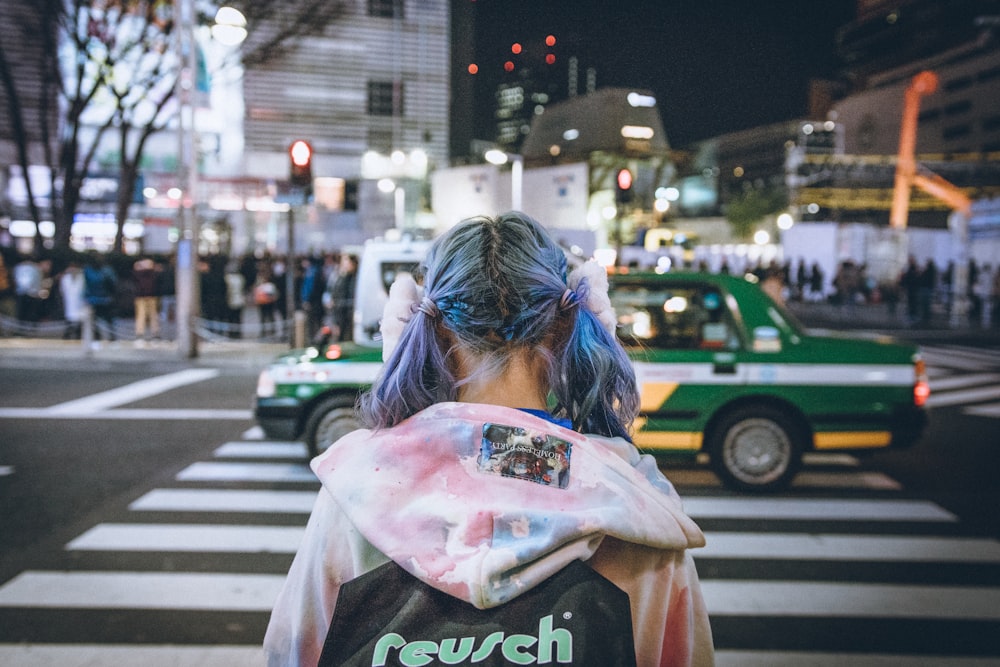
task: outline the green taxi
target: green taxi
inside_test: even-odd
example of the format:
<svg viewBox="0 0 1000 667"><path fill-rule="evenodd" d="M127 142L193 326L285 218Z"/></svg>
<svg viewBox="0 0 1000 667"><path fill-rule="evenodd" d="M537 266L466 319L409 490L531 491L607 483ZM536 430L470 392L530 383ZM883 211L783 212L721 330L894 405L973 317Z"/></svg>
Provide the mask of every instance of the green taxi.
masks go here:
<svg viewBox="0 0 1000 667"><path fill-rule="evenodd" d="M641 393L641 411L633 434L637 447L660 458L707 453L713 469L726 484L738 490L771 491L787 486L799 469L804 452L854 451L913 445L927 425L923 406L930 392L918 348L887 338L868 339L810 333L764 292L753 277L675 272L613 274L610 295L618 317L618 334L633 361ZM381 350L373 338L362 343L324 344L291 352L274 361L259 376L255 415L268 437L284 439L304 438L313 455L357 424L353 405L381 368Z"/></svg>

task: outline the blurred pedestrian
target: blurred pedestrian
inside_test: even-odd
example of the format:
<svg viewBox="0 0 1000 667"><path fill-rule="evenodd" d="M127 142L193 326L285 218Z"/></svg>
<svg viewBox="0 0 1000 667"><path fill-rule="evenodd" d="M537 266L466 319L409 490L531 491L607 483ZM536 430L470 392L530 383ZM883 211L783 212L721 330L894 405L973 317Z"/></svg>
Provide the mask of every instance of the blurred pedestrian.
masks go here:
<svg viewBox="0 0 1000 667"><path fill-rule="evenodd" d="M94 342L104 338L114 342L117 338L115 331L116 302L118 286L118 278L116 273L105 261L101 254L93 252L88 255L84 270L85 299L93 311Z"/></svg>
<svg viewBox="0 0 1000 667"><path fill-rule="evenodd" d="M43 271L40 263L31 257L25 257L14 266L14 278L17 303L17 319L23 322L38 322L41 318L43 297L42 293L43 285Z"/></svg>
<svg viewBox="0 0 1000 667"><path fill-rule="evenodd" d="M917 289L919 305L919 322L926 324L931 323L932 317L933 298L937 284L937 269L933 259L928 258L923 269L919 274L917 281Z"/></svg>
<svg viewBox="0 0 1000 667"><path fill-rule="evenodd" d="M916 259L912 255L908 257L907 266L900 276L899 283L900 291L906 295L907 309L907 316L910 323L914 323L918 320L920 312L919 287L920 283L920 271Z"/></svg>
<svg viewBox="0 0 1000 667"><path fill-rule="evenodd" d="M160 296L160 310L161 334L170 338L170 333L163 333L171 331L172 323L176 322L176 275L175 268L176 256L172 255L165 261L156 261L157 289Z"/></svg>
<svg viewBox="0 0 1000 667"><path fill-rule="evenodd" d="M528 217L511 212L495 219L476 218L455 226L436 241L427 258L422 292L405 272L394 282L382 320L385 366L362 401L361 416L370 430L356 430L329 447L312 465L323 486L287 578L274 606L264 642L270 665L316 665L326 642L345 639L330 632L331 621L347 613L349 584L362 575L378 576L398 565L423 588L432 588L475 614L521 599L531 600L539 586L569 566L602 576L628 595L634 653L627 663L641 666L711 664L713 652L709 620L690 549L705 544L701 530L683 512L679 496L650 456L642 456L630 442L629 429L639 410L639 393L631 362L615 336L616 318L608 298L606 269L592 261L567 276L566 256L543 228ZM369 617L365 608L344 622L358 630ZM420 622L456 621L447 631L463 633L460 618L424 618Z"/></svg>
<svg viewBox="0 0 1000 667"><path fill-rule="evenodd" d="M331 291L332 319L338 341L353 341L353 317L355 302L355 295L358 257L346 253L341 256L336 283Z"/></svg>
<svg viewBox="0 0 1000 667"><path fill-rule="evenodd" d="M233 338L242 338L241 326L243 310L246 304L246 294L244 278L240 270L239 262L233 260L227 265L225 274L226 292L228 334Z"/></svg>
<svg viewBox="0 0 1000 667"><path fill-rule="evenodd" d="M279 290L272 279L270 266L264 263L260 268L257 279L252 292L255 305L258 307L261 326L261 336L265 337L275 332L276 327L275 318L275 311L279 296Z"/></svg>
<svg viewBox="0 0 1000 667"><path fill-rule="evenodd" d="M159 338L160 332L158 278L154 261L148 257L142 257L133 264L132 276L135 286L134 300L135 336L137 341L145 341L148 333L154 338Z"/></svg>
<svg viewBox="0 0 1000 667"><path fill-rule="evenodd" d="M73 258L60 276L59 285L60 294L63 307L63 314L66 324L63 335L63 339L79 340L82 336L82 324L87 303L84 297L85 281L80 262Z"/></svg>
<svg viewBox="0 0 1000 667"><path fill-rule="evenodd" d="M993 328L1000 328L1000 266L999 264L993 274L991 294L992 307L991 310L991 323Z"/></svg>

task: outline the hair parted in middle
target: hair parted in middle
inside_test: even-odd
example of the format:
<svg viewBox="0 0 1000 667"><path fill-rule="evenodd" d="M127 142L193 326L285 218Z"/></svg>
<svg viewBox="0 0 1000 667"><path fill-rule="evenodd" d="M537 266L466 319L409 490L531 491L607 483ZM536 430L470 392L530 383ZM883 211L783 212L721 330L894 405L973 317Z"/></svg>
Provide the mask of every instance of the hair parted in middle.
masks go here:
<svg viewBox="0 0 1000 667"><path fill-rule="evenodd" d="M564 252L539 223L518 211L497 216L466 219L434 241L423 266L424 295L411 309L412 313L372 389L361 397L360 414L368 428L390 427L435 403L457 400L459 386L471 380L487 381L502 372L515 352L526 352L544 359L545 380L554 403L553 415L570 419L576 431L629 438L628 431L638 411L639 399L634 371L624 350L613 334L614 323L604 323L588 306L592 280L585 277L571 289L567 284L567 261ZM457 377L457 350L476 362L469 377Z"/></svg>

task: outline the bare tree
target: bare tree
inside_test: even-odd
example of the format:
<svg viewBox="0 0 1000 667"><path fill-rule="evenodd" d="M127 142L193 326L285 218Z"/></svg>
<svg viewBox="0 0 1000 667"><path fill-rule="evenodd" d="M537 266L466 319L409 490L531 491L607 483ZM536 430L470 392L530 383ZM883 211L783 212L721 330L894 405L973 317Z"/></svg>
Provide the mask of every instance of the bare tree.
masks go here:
<svg viewBox="0 0 1000 667"><path fill-rule="evenodd" d="M178 105L172 103L181 66L174 47L173 3L165 0L36 0L22 29L45 36L50 80L47 90L56 90L63 102L57 128L46 127L42 132L53 183L53 218L56 227L54 243L57 248L68 248L73 218L80 202L83 183L107 137L117 138L118 190L115 214L118 227L114 247L122 249L123 231L149 137L167 128L176 116ZM300 36L318 34L343 14L343 0L246 0L230 4L243 11L251 38L241 52L245 66L259 66L282 56ZM25 111L19 103L18 72L10 70L0 49L0 82L4 86L22 168L28 173L28 134L24 130ZM196 0L198 24L210 24L217 5L209 0ZM29 194L36 225L41 217L33 195ZM58 136L58 151L52 155L52 136Z"/></svg>

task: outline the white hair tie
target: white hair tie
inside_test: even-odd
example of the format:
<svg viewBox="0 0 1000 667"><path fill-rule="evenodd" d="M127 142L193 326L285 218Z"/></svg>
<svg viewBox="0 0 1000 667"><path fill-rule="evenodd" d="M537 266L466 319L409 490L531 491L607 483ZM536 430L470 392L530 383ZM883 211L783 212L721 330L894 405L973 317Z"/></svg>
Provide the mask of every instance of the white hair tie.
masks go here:
<svg viewBox="0 0 1000 667"><path fill-rule="evenodd" d="M569 275L567 281L568 288L576 292L579 285L585 278L588 286L586 299L583 305L597 317L603 327L611 336L615 336L617 324L617 318L608 294L609 284L606 269L594 260L589 260L572 271Z"/></svg>
<svg viewBox="0 0 1000 667"><path fill-rule="evenodd" d="M380 327L383 345L382 354L383 361L388 359L396 347L406 325L409 321L414 311L421 303L421 290L409 273L399 273L390 288L389 297L384 308Z"/></svg>

